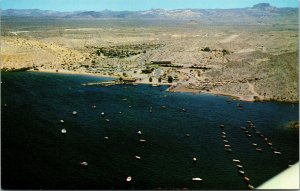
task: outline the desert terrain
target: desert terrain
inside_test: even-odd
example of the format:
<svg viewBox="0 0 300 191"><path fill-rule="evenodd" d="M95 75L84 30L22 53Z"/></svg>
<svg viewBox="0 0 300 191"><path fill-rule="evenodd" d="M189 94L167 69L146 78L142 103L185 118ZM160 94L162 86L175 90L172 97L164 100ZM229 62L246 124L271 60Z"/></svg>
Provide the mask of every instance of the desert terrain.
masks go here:
<svg viewBox="0 0 300 191"><path fill-rule="evenodd" d="M181 15L176 12L174 18L149 20L135 19L103 19L86 17L82 18L74 17L47 21L40 18L30 17L29 21L25 21L20 18L16 20L9 15L2 17L1 44L1 71L25 70L55 72L76 73L115 77L125 79L134 79L138 83L163 84L171 85L168 91L181 92L205 92L236 97L242 100L253 101L273 100L277 101L298 102L298 25L295 15L280 18L274 21L266 19L255 23L237 23L224 20L224 24L215 22L205 23L203 18L199 19L186 10L183 17L189 16L188 18L180 20Z"/></svg>

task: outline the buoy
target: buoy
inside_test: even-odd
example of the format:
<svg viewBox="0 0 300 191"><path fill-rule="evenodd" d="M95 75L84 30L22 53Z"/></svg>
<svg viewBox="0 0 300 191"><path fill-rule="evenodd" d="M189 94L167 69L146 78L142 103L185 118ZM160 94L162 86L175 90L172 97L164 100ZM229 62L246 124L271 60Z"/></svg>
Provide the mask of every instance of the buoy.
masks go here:
<svg viewBox="0 0 300 191"><path fill-rule="evenodd" d="M130 177L129 175L126 179L127 182L130 182L132 179L131 175Z"/></svg>
<svg viewBox="0 0 300 191"><path fill-rule="evenodd" d="M73 115L77 115L77 112L75 111L72 112Z"/></svg>
<svg viewBox="0 0 300 191"><path fill-rule="evenodd" d="M62 130L61 128L61 133L64 134L68 133L67 132L67 130L63 128Z"/></svg>
<svg viewBox="0 0 300 191"><path fill-rule="evenodd" d="M104 116L106 114L103 112L101 112L101 116Z"/></svg>
<svg viewBox="0 0 300 191"><path fill-rule="evenodd" d="M192 178L193 181L203 181L203 179L196 177L197 178Z"/></svg>
<svg viewBox="0 0 300 191"><path fill-rule="evenodd" d="M60 123L64 123L64 120L60 120Z"/></svg>
<svg viewBox="0 0 300 191"><path fill-rule="evenodd" d="M136 155L135 158L140 160L141 158L141 157Z"/></svg>
<svg viewBox="0 0 300 191"><path fill-rule="evenodd" d="M7 104L4 104L4 107L7 107Z"/></svg>
<svg viewBox="0 0 300 191"><path fill-rule="evenodd" d="M140 131L136 132L140 135L143 133Z"/></svg>
<svg viewBox="0 0 300 191"><path fill-rule="evenodd" d="M86 166L84 167L88 166L88 163L84 161L85 162L80 162L81 167L82 166Z"/></svg>

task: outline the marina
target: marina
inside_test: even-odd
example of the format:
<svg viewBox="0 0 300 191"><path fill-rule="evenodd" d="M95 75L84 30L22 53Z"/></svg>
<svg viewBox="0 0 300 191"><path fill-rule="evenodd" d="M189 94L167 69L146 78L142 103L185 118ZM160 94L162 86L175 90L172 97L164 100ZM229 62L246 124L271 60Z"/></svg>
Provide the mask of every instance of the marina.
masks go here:
<svg viewBox="0 0 300 191"><path fill-rule="evenodd" d="M83 188L96 189L153 189L159 187L165 189L231 189L253 189L298 161L298 131L284 126L287 121L298 119L298 106L274 103L243 103L244 110L237 110L235 100L228 104L227 97L204 94L174 93L165 92L165 86L154 87L146 85L133 86L128 85L126 90L121 86L82 86L81 84L105 79L86 76L78 76L27 72L2 75L3 103L8 104L3 111L3 131L5 148L11 148L3 151L7 156L4 160L4 171L7 175L3 181L7 183L23 180L22 187L46 188L50 189L58 186L67 189ZM35 171L22 171L23 167L29 165L32 169L41 168L44 175ZM50 170L49 165L59 166L58 171ZM60 179L48 179L58 174L62 175ZM25 159L20 163L16 163L16 157ZM30 176L38 180L32 184ZM57 91L49 91L55 86ZM16 134L13 138L8 134ZM27 156L27 152L35 154ZM53 96L58 101L52 101ZM66 83L59 83L62 79ZM12 172L19 172L17 176ZM251 118L251 123L246 122Z"/></svg>

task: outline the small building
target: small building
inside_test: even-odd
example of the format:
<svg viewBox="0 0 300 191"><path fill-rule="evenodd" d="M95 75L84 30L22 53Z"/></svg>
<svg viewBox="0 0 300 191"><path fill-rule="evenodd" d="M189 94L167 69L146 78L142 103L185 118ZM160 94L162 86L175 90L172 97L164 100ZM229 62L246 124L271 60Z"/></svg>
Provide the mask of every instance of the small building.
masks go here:
<svg viewBox="0 0 300 191"><path fill-rule="evenodd" d="M162 65L171 65L172 64L171 61L151 61L151 64Z"/></svg>

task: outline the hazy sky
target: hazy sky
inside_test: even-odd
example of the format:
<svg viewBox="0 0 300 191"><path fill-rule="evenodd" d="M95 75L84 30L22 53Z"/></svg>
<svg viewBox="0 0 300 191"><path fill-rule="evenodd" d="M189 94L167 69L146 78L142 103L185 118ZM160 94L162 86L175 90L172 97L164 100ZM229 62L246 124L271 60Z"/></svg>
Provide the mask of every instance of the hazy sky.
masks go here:
<svg viewBox="0 0 300 191"><path fill-rule="evenodd" d="M192 8L237 8L250 7L258 3L269 3L273 6L280 7L298 7L298 0L0 0L2 9L35 9L50 10L63 11L86 10L93 10L98 11L106 9L113 10L144 10L160 8L169 10L169 9Z"/></svg>

